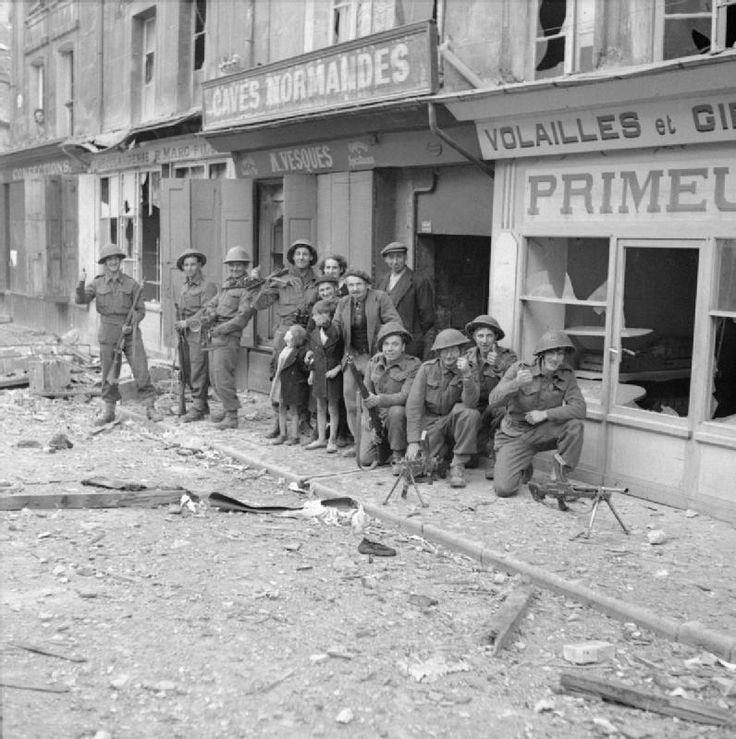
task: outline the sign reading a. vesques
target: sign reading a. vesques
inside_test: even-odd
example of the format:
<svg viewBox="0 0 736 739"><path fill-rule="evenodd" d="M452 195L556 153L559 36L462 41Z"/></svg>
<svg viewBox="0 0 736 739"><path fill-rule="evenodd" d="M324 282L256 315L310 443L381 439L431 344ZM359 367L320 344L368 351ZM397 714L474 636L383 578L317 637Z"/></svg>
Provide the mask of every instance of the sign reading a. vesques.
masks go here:
<svg viewBox="0 0 736 739"><path fill-rule="evenodd" d="M324 49L282 62L256 68L203 83L204 108L203 129L209 130L312 113L365 103L382 101L434 92L436 84L435 58L436 35L433 22L396 28L397 29Z"/></svg>

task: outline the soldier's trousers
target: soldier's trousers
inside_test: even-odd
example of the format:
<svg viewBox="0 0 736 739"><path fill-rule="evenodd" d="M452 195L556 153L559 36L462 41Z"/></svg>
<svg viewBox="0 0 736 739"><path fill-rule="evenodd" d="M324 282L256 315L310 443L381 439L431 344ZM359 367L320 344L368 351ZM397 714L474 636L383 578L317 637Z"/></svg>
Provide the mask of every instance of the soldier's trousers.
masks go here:
<svg viewBox="0 0 736 739"><path fill-rule="evenodd" d="M534 457L538 452L556 449L565 461L567 467L574 469L578 464L582 450L584 430L583 421L576 419L563 422L545 421L518 436L509 436L499 429L495 437L496 463L495 467L494 488L498 497L507 497L515 494L520 486L523 472L532 462Z"/></svg>
<svg viewBox="0 0 736 739"><path fill-rule="evenodd" d="M396 405L385 408L378 408L379 414L383 420L387 441L383 443L379 443L372 429L368 428L367 413L363 414L361 429L360 449L358 451L360 461L363 466L370 466L374 461L380 464L385 464L389 459L393 451L403 455L407 447L406 428L406 414L405 407Z"/></svg>
<svg viewBox="0 0 736 739"><path fill-rule="evenodd" d="M208 396L210 384L209 369L209 352L203 351L200 341L202 332L194 332L187 329L186 336L188 348L190 367L190 382L192 391L193 405L196 410L206 412L208 408Z"/></svg>
<svg viewBox="0 0 736 739"><path fill-rule="evenodd" d="M237 395L235 377L240 348L240 341L241 331L229 334L213 337L211 346L212 346L209 369L211 383L222 404L225 411L237 411L240 407L240 402Z"/></svg>
<svg viewBox="0 0 736 739"><path fill-rule="evenodd" d="M147 399L155 397L155 390L151 381L146 354L140 331L136 326L133 332L126 337L123 353L130 367L137 386L138 392L141 397ZM121 400L118 384L109 382L108 377L114 362L115 344L107 343L100 343L100 353L102 376L101 396L104 402L115 403Z"/></svg>
<svg viewBox="0 0 736 739"><path fill-rule="evenodd" d="M477 437L480 420L479 410L468 408L462 403L456 403L448 415L444 416L435 416L423 427L426 430L430 456L439 456L444 449L450 449L465 462L469 456L477 452Z"/></svg>

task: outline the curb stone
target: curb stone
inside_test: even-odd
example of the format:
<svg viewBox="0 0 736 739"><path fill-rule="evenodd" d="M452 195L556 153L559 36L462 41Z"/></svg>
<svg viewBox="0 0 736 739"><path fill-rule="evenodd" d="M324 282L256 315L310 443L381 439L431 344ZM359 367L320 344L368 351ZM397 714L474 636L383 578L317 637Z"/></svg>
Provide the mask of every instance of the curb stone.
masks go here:
<svg viewBox="0 0 736 739"><path fill-rule="evenodd" d="M682 622L657 613L651 609L607 596L592 589L566 580L541 568L489 548L482 544L436 526L406 517L391 511L382 506L360 501L366 513L384 523L420 536L430 541L467 556L483 565L503 570L508 573L524 575L537 585L592 607L610 617L625 622L631 622L669 640L704 649L729 662L736 662L736 636L713 630L698 621ZM305 479L290 468L262 461L224 444L210 443L210 447L249 466L265 469L272 475L294 483ZM336 489L323 482L310 482L311 489L319 498L342 497L346 491ZM126 417L151 424L143 415L125 410Z"/></svg>

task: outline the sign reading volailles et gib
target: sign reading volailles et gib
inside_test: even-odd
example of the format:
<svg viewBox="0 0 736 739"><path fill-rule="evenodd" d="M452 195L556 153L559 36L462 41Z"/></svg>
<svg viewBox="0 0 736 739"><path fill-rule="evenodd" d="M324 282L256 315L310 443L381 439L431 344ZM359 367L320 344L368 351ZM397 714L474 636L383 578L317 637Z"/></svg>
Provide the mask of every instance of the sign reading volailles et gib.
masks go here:
<svg viewBox="0 0 736 739"><path fill-rule="evenodd" d="M296 116L364 104L433 93L436 88L436 32L433 22L425 22L373 35L272 64L255 68L203 83L203 129L208 130Z"/></svg>

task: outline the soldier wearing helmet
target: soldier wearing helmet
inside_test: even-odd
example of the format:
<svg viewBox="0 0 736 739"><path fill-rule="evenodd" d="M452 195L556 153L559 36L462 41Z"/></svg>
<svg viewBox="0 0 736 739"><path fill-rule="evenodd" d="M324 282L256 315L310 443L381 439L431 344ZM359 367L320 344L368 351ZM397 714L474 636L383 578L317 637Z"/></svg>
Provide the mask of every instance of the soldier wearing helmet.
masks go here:
<svg viewBox="0 0 736 739"><path fill-rule="evenodd" d="M374 463L384 464L390 461L394 472L398 475L399 463L404 457L407 445L405 405L412 385L421 364L419 359L407 353L407 348L411 342L411 335L400 323L390 322L382 325L377 334L376 343L378 351L369 361L364 374L364 382L370 395L362 401L365 407L377 409L385 430L385 442L381 443L366 427L361 434L361 442L359 451L361 466L368 466Z"/></svg>
<svg viewBox="0 0 736 739"><path fill-rule="evenodd" d="M319 257L311 242L306 239L297 239L287 248L286 259L289 266L278 273L270 276L259 297L255 307L259 311L275 305L274 311L276 320L274 328L273 349L271 364L271 375L276 375L276 361L281 351L285 346L284 337L291 325L298 324L306 328L311 314L311 306L317 301L316 273L313 267ZM300 421L300 433L311 433L310 417L308 406L299 409ZM280 435L278 415L277 411L274 415L274 425L265 438L276 438Z"/></svg>
<svg viewBox="0 0 736 739"><path fill-rule="evenodd" d="M488 408L488 400L490 393L497 385L506 371L517 359L516 354L510 349L502 347L497 343L504 338L505 334L497 320L491 316L483 314L476 317L465 326L465 334L474 342L465 355L473 372L480 384L480 397L478 407L481 417L478 438L478 454L489 457L489 462L485 472L486 479L493 479L494 474L495 458L493 439L503 417L503 408Z"/></svg>
<svg viewBox="0 0 736 739"><path fill-rule="evenodd" d="M240 339L243 330L256 311L253 305L256 290L262 283L255 274L247 275L250 257L246 249L241 246L234 246L227 253L223 263L227 266L228 276L217 292L190 321L201 322L202 327L209 331L211 355L210 362L210 381L223 405L223 414L210 414L210 418L217 423L216 428L223 430L237 428L240 403L236 390L235 376L240 348Z"/></svg>
<svg viewBox="0 0 736 739"><path fill-rule="evenodd" d="M95 417L94 425L103 425L115 419L115 407L120 398L119 385L109 382L108 378L114 361L115 347L122 335L126 336L123 350L130 366L140 395L145 400L147 416L150 420L161 421L161 415L155 407L155 390L151 382L145 350L138 325L145 315L144 295L140 295L135 306L132 323L125 323L140 285L131 277L122 272L122 260L128 256L115 245L107 245L101 251L98 262L103 268L103 273L95 277L93 281L85 286L86 272L83 272L76 290L75 303L88 304L94 299L100 319L98 334L102 372L101 397L105 404L104 410Z"/></svg>
<svg viewBox="0 0 736 739"><path fill-rule="evenodd" d="M407 422L407 458L414 459L418 454L422 432L426 430L430 456L444 456L449 447L453 453L450 469L450 485L457 488L466 487L464 468L466 464L477 451L477 435L480 415L477 409L480 390L478 379L473 373L466 357L462 356L462 349L468 342L467 336L455 329L449 328L439 332L432 346L437 357L422 364L410 391L406 406Z"/></svg>
<svg viewBox="0 0 736 739"><path fill-rule="evenodd" d="M499 498L515 495L521 484L529 481L533 474L533 458L538 452L556 449L564 462L564 472L574 469L578 465L583 443L583 423L586 413L586 405L572 369L566 359L575 348L567 334L559 330L550 330L541 337L534 350L535 360L531 365L520 363L513 364L490 395L489 407L506 406L506 411L495 439L496 461L494 487Z"/></svg>
<svg viewBox="0 0 736 739"><path fill-rule="evenodd" d="M175 303L176 317L175 328L183 337L185 350L188 354L190 371L189 381L192 391L193 405L181 420L186 423L200 420L209 413L208 396L210 384L208 354L203 348L203 335L200 321L192 319L217 293L217 284L206 280L202 270L207 261L206 255L191 248L184 251L176 260L176 267L185 274L185 278Z"/></svg>

